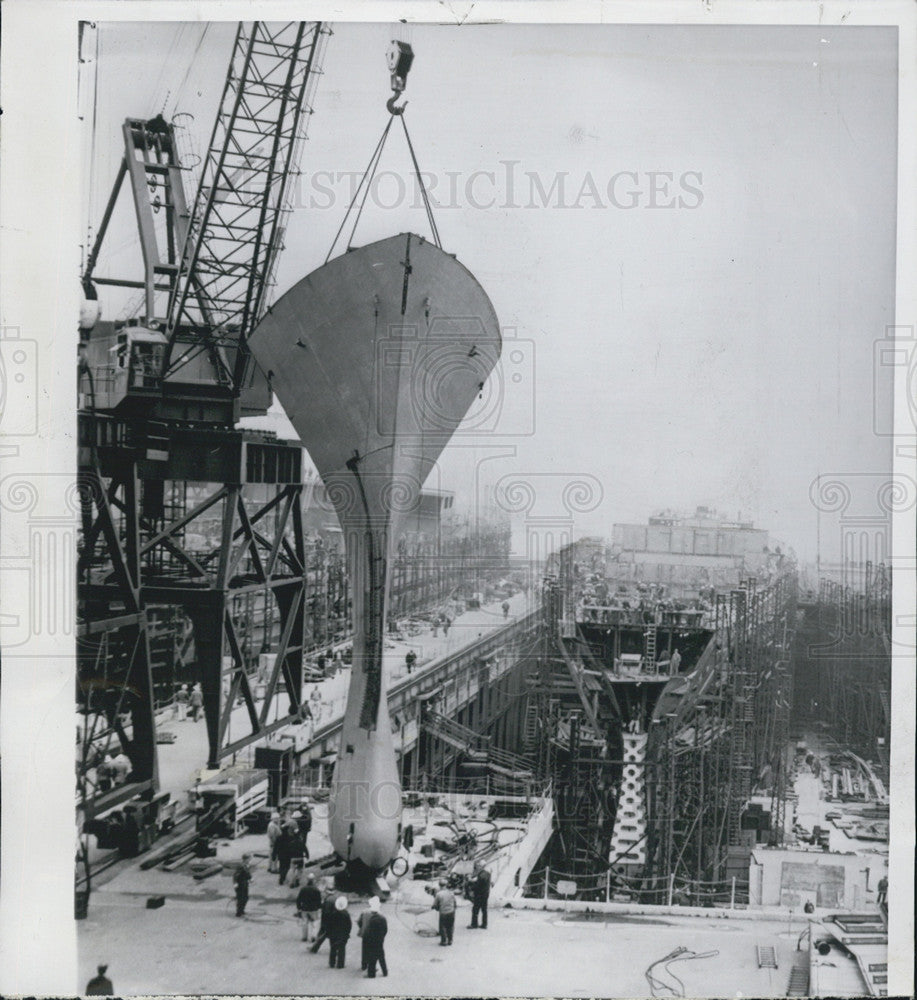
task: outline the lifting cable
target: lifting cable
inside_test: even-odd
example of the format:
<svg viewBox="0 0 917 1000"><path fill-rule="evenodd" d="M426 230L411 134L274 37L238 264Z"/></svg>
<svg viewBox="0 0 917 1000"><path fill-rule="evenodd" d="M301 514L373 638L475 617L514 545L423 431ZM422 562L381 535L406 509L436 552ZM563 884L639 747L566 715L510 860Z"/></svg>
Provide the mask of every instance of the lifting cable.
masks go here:
<svg viewBox="0 0 917 1000"><path fill-rule="evenodd" d="M325 259L325 263L329 262L353 210L359 201L359 206L347 239L347 250L351 249L356 230L366 203L372 183L375 177L384 147L389 135L393 122L397 117L401 121L411 158L415 176L423 201L428 223L436 246L442 249L438 228L433 215L429 194L426 189L413 145L403 114L396 110L391 116L384 129L358 185L355 193Z"/></svg>

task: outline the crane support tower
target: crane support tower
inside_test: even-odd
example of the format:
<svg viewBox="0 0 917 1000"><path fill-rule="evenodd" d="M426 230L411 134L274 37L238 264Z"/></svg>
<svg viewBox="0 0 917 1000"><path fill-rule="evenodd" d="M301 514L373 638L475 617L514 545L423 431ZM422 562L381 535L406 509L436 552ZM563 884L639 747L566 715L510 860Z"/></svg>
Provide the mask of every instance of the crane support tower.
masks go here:
<svg viewBox="0 0 917 1000"><path fill-rule="evenodd" d="M302 452L300 443L234 427L242 415L265 413L272 402L271 387L248 353L247 337L267 310L328 28L320 22L240 23L196 194L186 201L175 126L161 117L126 120L123 126L124 154L81 280L90 303L104 285L143 290L141 313L122 323L98 318L98 309L84 309L80 344L79 491L82 525L78 559L78 699L80 730L79 790L86 820L138 795L152 798L158 789L156 710L173 699L176 666L193 642L194 677L201 683L210 766L300 716L304 650L309 632L309 569L302 517ZM100 254L115 207L126 186L132 195L143 260L143 275L100 275ZM132 764L126 782L114 788L97 767L109 748L123 750ZM258 604L262 616L260 635L252 637L241 609ZM239 698L247 708L244 732L232 731L230 714ZM257 686L252 673L260 653L269 653Z"/></svg>

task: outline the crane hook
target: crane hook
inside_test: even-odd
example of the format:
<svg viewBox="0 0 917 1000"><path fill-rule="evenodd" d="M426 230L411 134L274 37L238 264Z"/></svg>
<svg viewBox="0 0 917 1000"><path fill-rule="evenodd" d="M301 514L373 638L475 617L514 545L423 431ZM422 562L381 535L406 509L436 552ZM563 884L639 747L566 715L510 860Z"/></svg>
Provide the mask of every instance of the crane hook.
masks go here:
<svg viewBox="0 0 917 1000"><path fill-rule="evenodd" d="M386 105L387 109L392 116L399 116L403 114L407 103L397 107L396 102L405 89L407 77L414 59L414 52L408 43L397 41L392 41L388 54L388 64L391 74L391 85L393 93Z"/></svg>
<svg viewBox="0 0 917 1000"><path fill-rule="evenodd" d="M402 106L396 106L395 102L400 98L401 93L396 90L389 99L386 104L387 109L391 115L396 116L403 115L408 102L406 101Z"/></svg>

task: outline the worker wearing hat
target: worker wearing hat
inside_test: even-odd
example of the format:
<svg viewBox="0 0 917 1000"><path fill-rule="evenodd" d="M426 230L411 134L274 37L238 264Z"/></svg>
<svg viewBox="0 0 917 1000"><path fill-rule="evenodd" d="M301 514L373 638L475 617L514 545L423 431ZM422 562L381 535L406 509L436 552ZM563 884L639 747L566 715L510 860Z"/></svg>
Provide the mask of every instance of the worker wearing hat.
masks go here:
<svg viewBox="0 0 917 1000"><path fill-rule="evenodd" d="M330 949L329 966L333 968L343 968L345 963L347 941L350 936L352 928L352 920L348 911L348 901L346 896L342 894L335 900L333 912L329 915L329 933Z"/></svg>
<svg viewBox="0 0 917 1000"><path fill-rule="evenodd" d="M373 895L368 902L368 908L366 912L362 935L367 978L375 978L377 962L383 975L388 976L388 970L384 950L384 942L387 932L387 921L380 911L381 905L378 897Z"/></svg>
<svg viewBox="0 0 917 1000"><path fill-rule="evenodd" d="M252 878L250 864L251 854L245 853L242 857L240 864L233 875L233 880L236 902L236 917L243 917L249 896L249 884Z"/></svg>
<svg viewBox="0 0 917 1000"><path fill-rule="evenodd" d="M296 902L297 914L302 920L302 940L315 943L316 935L316 929L318 925L321 913L322 901L321 894L313 874L309 874L306 878L305 883L299 891Z"/></svg>

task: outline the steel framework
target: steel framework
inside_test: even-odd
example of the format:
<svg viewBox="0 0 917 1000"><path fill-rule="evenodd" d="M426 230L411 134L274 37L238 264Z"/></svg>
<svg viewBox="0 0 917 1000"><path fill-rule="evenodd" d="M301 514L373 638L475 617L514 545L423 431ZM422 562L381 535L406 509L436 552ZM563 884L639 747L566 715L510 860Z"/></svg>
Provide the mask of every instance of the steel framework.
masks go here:
<svg viewBox="0 0 917 1000"><path fill-rule="evenodd" d="M300 714L310 569L302 521L302 448L232 427L243 412L265 412L272 398L267 380L252 366L245 340L267 307L323 47L329 29L318 22L240 23L193 208L187 208L174 127L161 117L124 122L125 153L82 277L87 296L95 297L94 284L144 288L142 315L122 328L103 322L84 340L80 373L83 404L79 419L82 528L78 566L79 636L79 708L83 715L78 781L86 818L138 793L153 794L157 786L154 676L150 656L151 609L180 609L191 623L207 724L209 766ZM100 250L126 177L130 179L144 268L143 280L96 275ZM276 654L258 706L237 611L257 593L263 605L262 650ZM117 746L131 761L128 782L115 789L99 779L100 754ZM189 544L196 529L216 512L220 530L209 544ZM246 706L249 732L231 733L230 720L237 698ZM197 504L188 505L188 483L209 484L211 491ZM271 715L283 688L288 706Z"/></svg>
<svg viewBox="0 0 917 1000"><path fill-rule="evenodd" d="M169 303L167 329L169 340L162 375L169 382L199 353L206 350L214 360L216 378L238 394L251 376L251 360L244 346L246 338L266 309L291 203L291 187L296 178L312 94L321 71L322 46L330 30L319 22L265 23L239 24L222 96Z"/></svg>
<svg viewBox="0 0 917 1000"><path fill-rule="evenodd" d="M891 649L890 645L891 589L887 567L867 562L851 582L821 578L817 600L804 606L798 653L800 662L793 708L794 723L799 726L816 722L828 725L839 741L865 758L877 762L884 779L888 780L888 754L890 730Z"/></svg>
<svg viewBox="0 0 917 1000"><path fill-rule="evenodd" d="M793 567L762 588L752 578L728 594L717 595L715 633L682 693L664 693L655 711L648 747L651 837L649 875L660 880L674 876L693 883L695 893L725 878L730 853L754 843L760 832L750 828L747 806L752 793L770 796L769 842L781 843L787 787L786 757L792 692L792 650L797 582Z"/></svg>

